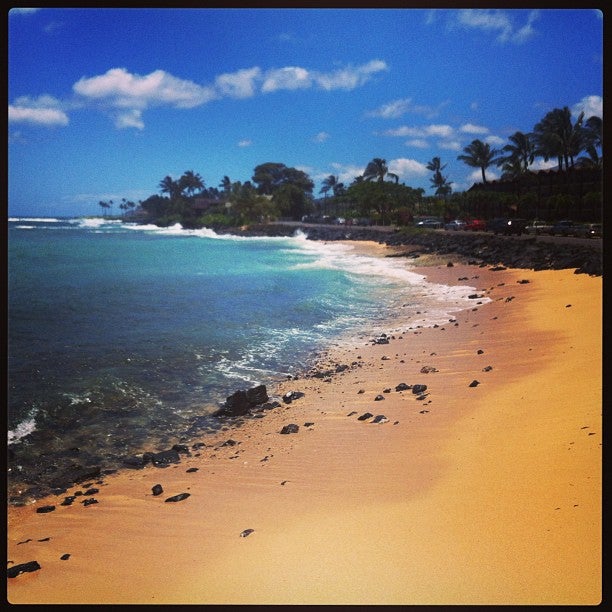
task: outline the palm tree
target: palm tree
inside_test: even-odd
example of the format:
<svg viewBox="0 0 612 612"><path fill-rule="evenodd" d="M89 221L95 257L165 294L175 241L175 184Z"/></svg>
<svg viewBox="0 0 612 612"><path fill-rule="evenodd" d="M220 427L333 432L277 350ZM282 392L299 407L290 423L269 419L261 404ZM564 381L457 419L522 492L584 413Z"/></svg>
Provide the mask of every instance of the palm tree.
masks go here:
<svg viewBox="0 0 612 612"><path fill-rule="evenodd" d="M196 190L200 190L204 188L204 183L202 177L198 173L194 173L192 170L188 170L180 177L179 181L179 185L182 191L186 191L188 196L192 196Z"/></svg>
<svg viewBox="0 0 612 612"><path fill-rule="evenodd" d="M446 167L446 164L442 165L439 157L434 157L426 166L428 170L434 172L434 176L429 180L436 189L435 194L445 196L449 195L452 190L451 185L453 183L448 181L448 177L444 177L442 174L442 170Z"/></svg>
<svg viewBox="0 0 612 612"><path fill-rule="evenodd" d="M601 148L602 144L603 123L601 117L591 116L585 123L583 127L583 148L589 157L584 157L579 160L585 165L593 167L601 167L603 162L602 158L598 155L598 148Z"/></svg>
<svg viewBox="0 0 612 612"><path fill-rule="evenodd" d="M395 180L396 184L399 179L398 175L388 171L387 163L385 159L375 158L370 162L369 162L363 174L363 178L367 181L374 179L382 183L387 176Z"/></svg>
<svg viewBox="0 0 612 612"><path fill-rule="evenodd" d="M109 209L111 205L108 203L104 201L99 201L99 205L103 210L103 215L106 216L106 210Z"/></svg>
<svg viewBox="0 0 612 612"><path fill-rule="evenodd" d="M180 192L180 188L178 183L171 178L168 174L165 178L160 181L159 186L161 193L167 193L170 197L172 199L177 196Z"/></svg>
<svg viewBox="0 0 612 612"><path fill-rule="evenodd" d="M496 157L499 153L490 147L489 143L484 143L476 138L467 146L463 148L464 154L458 156L457 159L464 162L469 166L481 169L483 183L487 183L485 171L489 166L496 162Z"/></svg>
<svg viewBox="0 0 612 612"><path fill-rule="evenodd" d="M232 186L231 180L230 180L229 176L225 175L219 185L219 186L223 191L226 196L228 196L231 190Z"/></svg>
<svg viewBox="0 0 612 612"><path fill-rule="evenodd" d="M507 166L506 170L512 169L514 173L518 167L519 174L528 171L529 166L533 163L535 156L535 148L532 136L518 131L509 137L510 143L503 147L502 151L509 154L505 156L500 156L496 162L498 166Z"/></svg>
<svg viewBox="0 0 612 612"><path fill-rule="evenodd" d="M322 182L322 186L319 193L324 193L326 197L327 194L331 189L333 192L338 184L338 177L333 175L329 175L329 176L325 178Z"/></svg>
<svg viewBox="0 0 612 612"><path fill-rule="evenodd" d="M539 122L534 126L534 137L536 145L536 154L541 156L547 161L555 156L558 160L559 169L563 170L564 165L566 170L574 166L574 159L584 148L584 132L583 128L584 112L580 113L575 123L572 123L571 112L567 106L562 109L553 109Z"/></svg>
<svg viewBox="0 0 612 612"><path fill-rule="evenodd" d="M519 178L524 173L524 169L522 165L521 160L515 157L509 156L497 164L501 165L502 173L502 179L515 180Z"/></svg>

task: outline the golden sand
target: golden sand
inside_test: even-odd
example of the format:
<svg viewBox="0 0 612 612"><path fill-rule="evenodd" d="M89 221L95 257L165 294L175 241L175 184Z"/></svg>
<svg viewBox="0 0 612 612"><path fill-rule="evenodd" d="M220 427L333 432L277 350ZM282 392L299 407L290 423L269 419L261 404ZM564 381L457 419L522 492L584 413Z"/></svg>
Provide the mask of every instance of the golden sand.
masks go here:
<svg viewBox="0 0 612 612"><path fill-rule="evenodd" d="M434 282L471 285L493 300L456 314L456 321L436 328L396 330L389 344L372 344L367 337L351 347L333 347L322 361L352 366L332 379L308 378L283 382L278 392L303 391L304 397L206 441L207 447L173 467L129 471L105 478L95 505L62 507L49 514L36 514L36 506L60 502L63 496L9 511L8 558L16 564L37 559L42 569L7 580L9 603L336 604L598 604L602 596L601 526L602 456L602 279L565 271L493 270L457 264L415 268ZM401 382L428 385L424 399L394 388ZM386 416L386 422L359 421L364 412ZM280 435L281 428L291 422L300 426L297 434ZM166 503L165 498L185 491L191 495L182 502ZM160 482L165 492L155 498L150 488ZM229 437L240 444L220 446ZM371 252L387 252L371 244Z"/></svg>

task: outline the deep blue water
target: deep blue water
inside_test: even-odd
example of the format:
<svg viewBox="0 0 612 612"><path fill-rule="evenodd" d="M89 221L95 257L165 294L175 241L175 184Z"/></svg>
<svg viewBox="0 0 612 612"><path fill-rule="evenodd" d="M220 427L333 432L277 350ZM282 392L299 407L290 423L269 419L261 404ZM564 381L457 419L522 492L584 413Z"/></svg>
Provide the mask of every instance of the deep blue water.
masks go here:
<svg viewBox="0 0 612 612"><path fill-rule="evenodd" d="M448 320L449 313L468 306L469 288L452 288L430 284L406 269L406 261L356 255L348 245L307 241L303 235L287 238L245 238L215 235L211 230L188 231L178 227L164 229L93 219L9 219L9 362L8 427L10 482L33 486L50 474L42 473L40 457L60 468L70 459L66 449L79 449L79 462L119 466L117 458L146 450L159 450L179 441L197 417L212 413L235 389L270 383L305 369L318 352L332 342L388 331L389 322L405 327Z"/></svg>

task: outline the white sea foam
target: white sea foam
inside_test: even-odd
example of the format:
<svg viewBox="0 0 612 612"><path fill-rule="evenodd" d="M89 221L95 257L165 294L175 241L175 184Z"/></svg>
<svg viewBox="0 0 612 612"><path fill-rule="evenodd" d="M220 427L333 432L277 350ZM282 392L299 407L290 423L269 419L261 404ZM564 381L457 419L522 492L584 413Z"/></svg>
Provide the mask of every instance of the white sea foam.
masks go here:
<svg viewBox="0 0 612 612"><path fill-rule="evenodd" d="M449 314L469 307L472 303L468 296L476 291L475 287L463 285L451 286L427 281L426 277L409 269L407 263L399 258L384 258L354 253L354 246L343 243L323 243L307 240L301 236L295 236L301 250L315 257L313 261L294 264L294 269L330 269L343 271L367 282L374 283L383 283L385 289L406 294L402 289L418 290L418 295L439 302L444 302L447 307L440 306L435 317L435 323L439 323L441 318L445 318ZM483 303L491 302L490 298L484 297L479 300Z"/></svg>
<svg viewBox="0 0 612 612"><path fill-rule="evenodd" d="M36 422L34 416L30 416L24 420L19 423L14 429L8 431L8 445L10 445L18 442L24 437L36 430Z"/></svg>
<svg viewBox="0 0 612 612"><path fill-rule="evenodd" d="M63 220L55 218L49 218L27 217L9 217L8 222L25 222L48 223L59 223L63 221Z"/></svg>
<svg viewBox="0 0 612 612"><path fill-rule="evenodd" d="M96 218L79 218L75 219L70 219L69 222L72 223L76 223L79 227L88 228L99 228L106 225L111 225L115 226L120 225L123 223L121 220L112 219Z"/></svg>

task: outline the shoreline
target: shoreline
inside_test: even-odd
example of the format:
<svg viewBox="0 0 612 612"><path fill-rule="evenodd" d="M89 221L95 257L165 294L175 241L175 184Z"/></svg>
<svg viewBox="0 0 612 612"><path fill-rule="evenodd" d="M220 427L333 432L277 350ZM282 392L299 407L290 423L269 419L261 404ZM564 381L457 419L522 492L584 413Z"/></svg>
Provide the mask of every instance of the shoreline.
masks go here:
<svg viewBox="0 0 612 612"><path fill-rule="evenodd" d="M475 285L493 301L458 313L453 324L394 333L388 343L330 347L318 361L350 366L328 378L301 377L281 382L273 395L299 390L305 396L216 435L178 464L162 469L151 466L105 477L91 506L59 507L64 495L9 509L9 558L15 565L36 559L42 569L8 579L8 603L326 603L349 604L495 603L594 604L601 599L601 279L564 271L500 270L457 264L409 268L433 282ZM428 385L420 400L411 389L396 391L401 382ZM52 501L58 505L55 512L39 515L34 509ZM361 247L385 256L392 248L365 243ZM573 398L566 388L578 376L582 384ZM190 493L179 503L164 503L168 496ZM288 423L298 425L297 434L279 434ZM152 486L161 483L165 493L154 497Z"/></svg>

